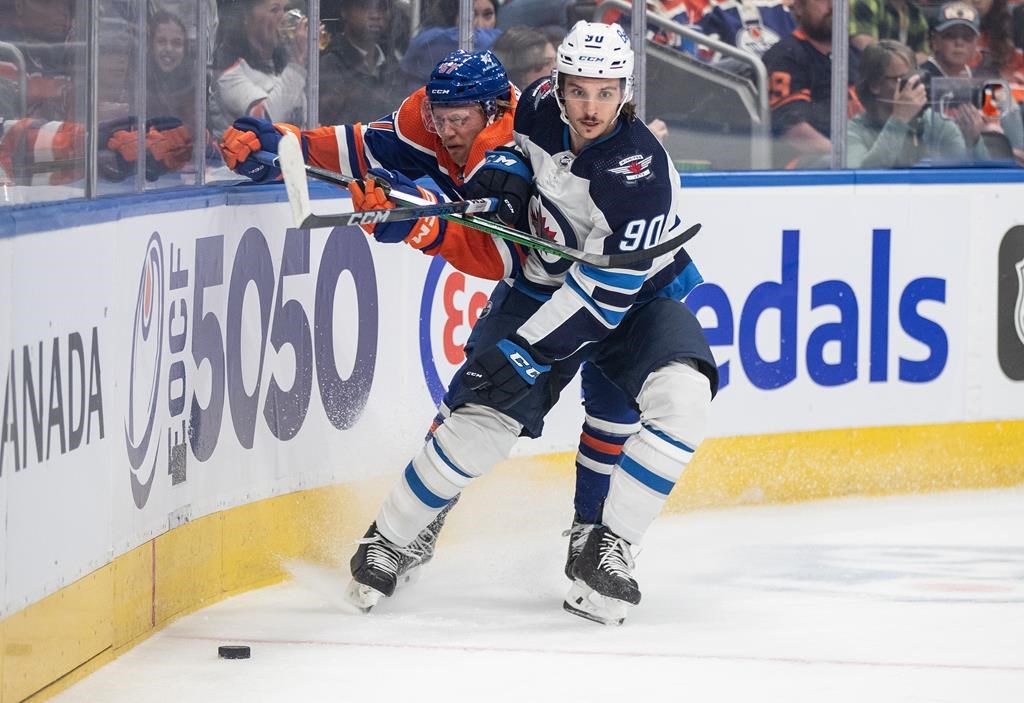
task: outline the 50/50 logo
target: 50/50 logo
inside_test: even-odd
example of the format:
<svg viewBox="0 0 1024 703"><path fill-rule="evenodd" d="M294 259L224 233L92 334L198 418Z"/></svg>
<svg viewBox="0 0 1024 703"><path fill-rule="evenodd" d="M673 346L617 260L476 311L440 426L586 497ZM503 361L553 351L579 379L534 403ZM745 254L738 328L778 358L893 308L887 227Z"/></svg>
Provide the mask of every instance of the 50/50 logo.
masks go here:
<svg viewBox="0 0 1024 703"><path fill-rule="evenodd" d="M378 339L377 290L373 261L365 238L338 227L328 235L313 282L313 294L302 299L286 296L287 280L310 286L300 278L311 274L309 231L287 229L277 269L267 239L257 227L245 230L230 262L226 261L225 238L219 235L196 239L191 271L182 264L182 248L169 244L167 290L162 279L163 245L157 232L150 239L139 285L134 324L125 437L131 469L132 492L139 509L148 499L163 444L151 430L161 417L158 402L166 386L167 428L167 468L173 485L185 480L186 450L202 463L212 457L220 441L226 413L241 447L252 449L260 416L274 438L285 442L295 437L305 422L312 397L313 370L326 417L340 431L355 425L366 404L374 375ZM335 353L335 299L340 279L346 272L352 277L356 294L355 359L347 378L338 370ZM166 383L160 383L164 351L169 356ZM166 351L161 326L167 304ZM271 367L264 392L264 368Z"/></svg>

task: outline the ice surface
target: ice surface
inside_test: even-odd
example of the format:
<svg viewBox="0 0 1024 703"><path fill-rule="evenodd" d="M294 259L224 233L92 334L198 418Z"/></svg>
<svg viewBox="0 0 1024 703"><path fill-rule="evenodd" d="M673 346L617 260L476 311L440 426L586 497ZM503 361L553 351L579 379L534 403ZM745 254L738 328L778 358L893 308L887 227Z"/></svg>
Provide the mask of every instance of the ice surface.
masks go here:
<svg viewBox="0 0 1024 703"><path fill-rule="evenodd" d="M542 504L517 521L515 504L486 526L443 544L421 578L366 615L352 614L339 599L348 573L298 564L293 581L229 599L176 622L55 698L58 703L180 701L636 701L836 703L1024 701L1024 489L883 498L846 499L785 506L750 507L661 517L651 530L636 564L644 599L621 628L604 627L563 612L566 509ZM218 660L217 644L251 644L251 660Z"/></svg>

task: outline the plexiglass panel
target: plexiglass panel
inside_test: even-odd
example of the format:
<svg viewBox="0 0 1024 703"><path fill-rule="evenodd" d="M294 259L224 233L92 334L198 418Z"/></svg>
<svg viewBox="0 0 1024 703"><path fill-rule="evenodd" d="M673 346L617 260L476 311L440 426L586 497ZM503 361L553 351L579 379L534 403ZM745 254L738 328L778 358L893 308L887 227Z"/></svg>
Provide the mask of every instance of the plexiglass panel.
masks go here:
<svg viewBox="0 0 1024 703"><path fill-rule="evenodd" d="M85 120L87 92L86 45L87 27L86 2L73 0L3 0L0 4L0 205L68 198L83 195L85 191Z"/></svg>
<svg viewBox="0 0 1024 703"><path fill-rule="evenodd" d="M126 0L110 0L101 3L98 29L98 99L96 113L98 138L97 171L97 194L104 195L116 193L134 192L138 189L140 161L145 169L145 159L139 160L139 153L145 153L144 146L140 148L140 130L144 130L144 119L142 115L142 84L140 80L140 55L145 44L140 33L139 3Z"/></svg>
<svg viewBox="0 0 1024 703"><path fill-rule="evenodd" d="M146 188L157 188L196 183L196 163L195 142L200 129L197 117L197 100L201 70L199 58L199 41L206 41L207 35L196 30L199 24L199 7L196 0L150 0L147 21L145 107L147 156L146 173Z"/></svg>

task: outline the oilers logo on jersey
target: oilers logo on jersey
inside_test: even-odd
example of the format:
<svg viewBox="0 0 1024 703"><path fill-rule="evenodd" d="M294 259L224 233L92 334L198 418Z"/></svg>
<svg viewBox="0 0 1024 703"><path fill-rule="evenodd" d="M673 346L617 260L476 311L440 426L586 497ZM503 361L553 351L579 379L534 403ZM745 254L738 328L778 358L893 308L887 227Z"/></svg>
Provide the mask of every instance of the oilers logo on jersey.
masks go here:
<svg viewBox="0 0 1024 703"><path fill-rule="evenodd" d="M737 47L743 49L756 55L761 56L772 46L778 42L780 38L779 34L769 27L758 24L747 26L739 30L736 34L735 43Z"/></svg>

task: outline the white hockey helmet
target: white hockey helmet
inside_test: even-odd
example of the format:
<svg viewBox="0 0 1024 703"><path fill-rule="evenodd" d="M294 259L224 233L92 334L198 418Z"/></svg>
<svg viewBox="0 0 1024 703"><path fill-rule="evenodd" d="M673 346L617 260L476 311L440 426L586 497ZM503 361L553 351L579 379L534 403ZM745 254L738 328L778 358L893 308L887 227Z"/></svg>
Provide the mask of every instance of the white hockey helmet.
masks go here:
<svg viewBox="0 0 1024 703"><path fill-rule="evenodd" d="M580 19L571 29L557 48L555 66L552 72L552 78L563 121L568 122L560 94L559 77L573 75L591 78L623 78L620 107L631 100L633 93L634 52L631 48L629 38L620 25L589 22Z"/></svg>

